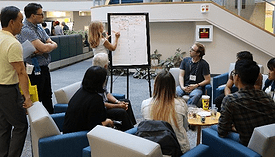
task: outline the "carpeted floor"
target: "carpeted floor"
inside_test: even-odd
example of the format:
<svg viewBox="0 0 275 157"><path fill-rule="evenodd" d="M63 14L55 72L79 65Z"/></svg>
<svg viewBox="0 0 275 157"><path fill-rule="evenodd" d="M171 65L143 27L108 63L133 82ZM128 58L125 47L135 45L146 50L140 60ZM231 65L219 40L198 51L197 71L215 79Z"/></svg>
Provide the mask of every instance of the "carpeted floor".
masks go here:
<svg viewBox="0 0 275 157"><path fill-rule="evenodd" d="M91 65L92 59L89 59L69 66L61 69L56 70L51 72L52 86L52 92L58 89L76 82L81 81L83 77L85 72ZM137 79L130 75L129 78L129 99L132 105L134 113L138 123L143 120L140 110L141 102L145 99L149 98L149 84L147 80L143 79ZM121 93L127 95L127 76L114 76L113 87L113 93ZM27 135L24 149L21 157L32 157L31 148L31 140L29 130ZM190 144L191 149L196 146L196 131L188 130L187 134ZM56 102L54 95L53 96L53 104L57 103ZM153 80L151 80L151 86L153 91ZM110 78L107 86L110 88Z"/></svg>

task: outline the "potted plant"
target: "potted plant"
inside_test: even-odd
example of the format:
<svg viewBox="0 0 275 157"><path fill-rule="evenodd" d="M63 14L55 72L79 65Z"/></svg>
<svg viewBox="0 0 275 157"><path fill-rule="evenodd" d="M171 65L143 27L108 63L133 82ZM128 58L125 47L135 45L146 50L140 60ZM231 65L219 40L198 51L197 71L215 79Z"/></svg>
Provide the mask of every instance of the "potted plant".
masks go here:
<svg viewBox="0 0 275 157"><path fill-rule="evenodd" d="M172 56L171 56L165 60L160 61L159 65L163 67L164 69L169 70L171 68L175 67L179 67L181 63L181 62L183 59L183 57L186 52L181 52L181 49L179 48L177 48L175 54Z"/></svg>
<svg viewBox="0 0 275 157"><path fill-rule="evenodd" d="M159 65L160 57L163 55L159 54L158 53L157 48L153 53L153 54L150 55L151 63L152 66L158 66Z"/></svg>

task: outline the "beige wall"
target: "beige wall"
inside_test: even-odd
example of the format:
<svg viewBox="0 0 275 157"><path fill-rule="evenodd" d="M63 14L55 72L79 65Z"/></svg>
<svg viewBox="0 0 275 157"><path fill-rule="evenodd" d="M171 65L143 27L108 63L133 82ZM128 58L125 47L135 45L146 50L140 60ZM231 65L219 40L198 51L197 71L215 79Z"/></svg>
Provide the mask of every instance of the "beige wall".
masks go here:
<svg viewBox="0 0 275 157"><path fill-rule="evenodd" d="M73 13L73 17L74 21L73 21L74 23L73 30L77 31L78 30L84 30L84 26L88 26L90 24L91 20L91 16L79 16L79 12L78 11L74 11Z"/></svg>
<svg viewBox="0 0 275 157"><path fill-rule="evenodd" d="M264 66L264 73L268 73L267 72L266 62L272 57L265 54L249 45L229 34L214 26L214 31L213 42L203 42L206 48L206 54L203 58L210 64L210 68L211 74L220 74L228 71L229 64L236 61L236 53L240 51L246 50L250 51L253 55L256 62ZM209 24L206 22L176 22L164 23L157 22L159 23L150 23L150 32L151 50L151 54L156 48L161 55L162 53L161 60L164 60L174 54L176 49L179 48L183 51L187 52L185 56L189 56L189 49L195 41L195 35L194 37L195 29L196 25L202 25Z"/></svg>

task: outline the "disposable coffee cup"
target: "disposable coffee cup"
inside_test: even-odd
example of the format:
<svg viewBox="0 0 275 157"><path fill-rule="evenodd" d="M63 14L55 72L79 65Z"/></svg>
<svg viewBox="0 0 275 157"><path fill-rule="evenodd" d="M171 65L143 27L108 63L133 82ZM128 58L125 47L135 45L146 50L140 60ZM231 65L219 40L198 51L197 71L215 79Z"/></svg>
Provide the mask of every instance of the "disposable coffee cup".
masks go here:
<svg viewBox="0 0 275 157"><path fill-rule="evenodd" d="M206 95L202 95L202 105L204 110L208 110L209 108L209 104L210 96Z"/></svg>
<svg viewBox="0 0 275 157"><path fill-rule="evenodd" d="M32 74L32 73L34 66L30 64L26 64L26 71L28 75Z"/></svg>

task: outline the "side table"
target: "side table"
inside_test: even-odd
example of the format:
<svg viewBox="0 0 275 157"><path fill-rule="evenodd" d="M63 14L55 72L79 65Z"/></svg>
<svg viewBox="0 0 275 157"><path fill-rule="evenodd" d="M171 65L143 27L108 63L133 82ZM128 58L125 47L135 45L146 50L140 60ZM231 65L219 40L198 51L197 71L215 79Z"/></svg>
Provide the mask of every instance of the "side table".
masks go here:
<svg viewBox="0 0 275 157"><path fill-rule="evenodd" d="M199 116L193 119L188 119L189 125L193 126L197 126L197 145L201 144L200 143L201 135L201 127L204 126L210 126L218 123L218 120L220 116L220 112L217 112L216 118L214 119L213 120L211 116L205 117L205 123L202 123L201 121L201 117Z"/></svg>

